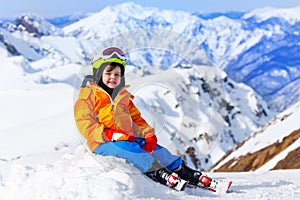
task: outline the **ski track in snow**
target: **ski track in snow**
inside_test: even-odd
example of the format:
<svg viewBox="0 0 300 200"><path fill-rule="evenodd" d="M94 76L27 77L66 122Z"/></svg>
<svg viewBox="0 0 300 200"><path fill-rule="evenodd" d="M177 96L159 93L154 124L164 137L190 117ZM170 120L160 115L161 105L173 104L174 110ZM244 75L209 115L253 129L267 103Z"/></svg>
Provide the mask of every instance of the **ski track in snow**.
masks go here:
<svg viewBox="0 0 300 200"><path fill-rule="evenodd" d="M86 199L111 199L115 200L144 199L239 199L300 199L300 181L296 178L299 174L300 170L291 170L256 172L234 173L209 173L210 176L217 179L233 179L233 184L229 192L225 194L213 192L195 188L188 188L184 191L178 192L160 184L154 182L139 172L134 166L127 164L124 160L112 157L95 156L89 153L84 146L79 146L74 154L66 154L53 165L40 165L34 168L29 166L19 165L13 165L9 173L7 180L1 182L0 189L0 195L2 200L29 199L33 200L48 199L54 200L59 199L81 200Z"/></svg>

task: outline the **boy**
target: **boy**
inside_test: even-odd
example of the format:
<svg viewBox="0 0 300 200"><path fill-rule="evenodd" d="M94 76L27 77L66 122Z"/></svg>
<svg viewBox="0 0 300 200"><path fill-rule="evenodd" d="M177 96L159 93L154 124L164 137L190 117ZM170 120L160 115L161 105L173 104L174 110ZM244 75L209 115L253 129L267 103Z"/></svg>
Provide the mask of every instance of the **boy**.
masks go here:
<svg viewBox="0 0 300 200"><path fill-rule="evenodd" d="M105 156L114 156L125 159L127 162L131 163L153 180L161 183L179 191L183 190L187 182L194 185L200 185L206 187L213 187L214 181L200 172L192 169L186 166L180 157L172 154L165 148L158 144L154 130L142 117L140 112L135 106L133 102L133 97L126 89L124 76L126 63L126 56L124 52L118 48L114 47L110 47L105 49L92 60L93 76L85 76L80 92L79 96L74 108L74 113L77 126L79 130L86 140L90 149L93 153Z"/></svg>

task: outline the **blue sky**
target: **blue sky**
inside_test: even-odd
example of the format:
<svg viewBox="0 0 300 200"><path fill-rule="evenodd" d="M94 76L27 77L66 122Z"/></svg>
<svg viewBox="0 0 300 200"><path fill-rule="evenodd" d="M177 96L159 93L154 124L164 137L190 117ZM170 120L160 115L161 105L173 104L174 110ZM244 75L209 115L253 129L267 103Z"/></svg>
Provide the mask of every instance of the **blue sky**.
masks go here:
<svg viewBox="0 0 300 200"><path fill-rule="evenodd" d="M97 12L109 5L113 5L124 2L129 0L6 0L1 2L0 11L0 18L12 18L20 16L22 13L33 12L47 18L67 15L78 12L86 13L89 12ZM201 11L206 13L224 11L248 11L257 8L267 7L286 8L300 6L300 0L134 0L135 3L145 6L157 7L163 9L182 10L190 12L194 12Z"/></svg>

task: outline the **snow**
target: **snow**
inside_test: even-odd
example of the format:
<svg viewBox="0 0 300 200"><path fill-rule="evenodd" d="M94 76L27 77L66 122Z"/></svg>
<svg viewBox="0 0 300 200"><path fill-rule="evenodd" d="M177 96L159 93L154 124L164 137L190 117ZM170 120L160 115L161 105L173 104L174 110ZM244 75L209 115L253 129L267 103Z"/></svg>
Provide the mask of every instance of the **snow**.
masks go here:
<svg viewBox="0 0 300 200"><path fill-rule="evenodd" d="M9 171L10 165L17 163L26 163L32 165L36 165L40 163L52 163L59 158L64 153L74 151L75 147L80 143L79 137L75 133L76 128L74 123L72 111L73 100L72 97L74 91L73 88L65 84L55 84L51 85L41 85L31 89L16 89L0 90L1 103L0 105L1 113L0 118L1 122L0 135L1 139L0 152L0 168L2 177L7 175L7 171Z"/></svg>
<svg viewBox="0 0 300 200"><path fill-rule="evenodd" d="M75 38L73 37L63 37L53 36L49 36L47 37L43 37L42 40L43 41L49 44L54 48L64 55L65 55L66 58L71 59L72 59L73 62L80 62L82 59L82 54L79 41Z"/></svg>
<svg viewBox="0 0 300 200"><path fill-rule="evenodd" d="M66 154L53 165L40 165L34 167L23 165L13 165L6 182L0 185L0 195L2 200L25 199L37 200L44 199L65 199L80 200L87 199L91 200L104 199L120 200L141 199L173 199L177 200L192 199L239 199L243 198L248 199L298 199L300 196L300 180L296 178L299 174L300 170L235 173L219 173L207 174L215 178L224 179L230 179L234 181L229 193L216 193L196 188L188 188L184 191L178 192L154 182L142 174L135 168L131 165L127 164L124 160L112 157L94 156L87 151L84 146L79 146L76 150L74 154Z"/></svg>

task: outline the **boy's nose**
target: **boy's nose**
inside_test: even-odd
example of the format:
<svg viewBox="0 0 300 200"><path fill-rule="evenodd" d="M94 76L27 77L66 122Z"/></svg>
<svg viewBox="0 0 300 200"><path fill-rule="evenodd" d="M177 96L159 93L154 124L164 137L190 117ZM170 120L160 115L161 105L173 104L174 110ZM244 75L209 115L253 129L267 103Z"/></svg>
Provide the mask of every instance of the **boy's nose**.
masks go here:
<svg viewBox="0 0 300 200"><path fill-rule="evenodd" d="M117 77L115 75L111 75L110 77L111 79L115 79Z"/></svg>

